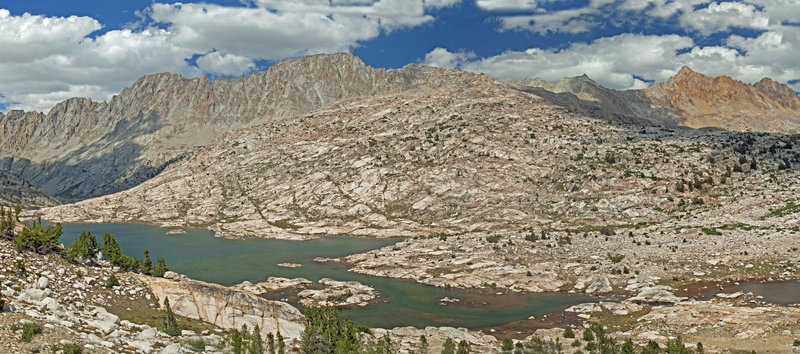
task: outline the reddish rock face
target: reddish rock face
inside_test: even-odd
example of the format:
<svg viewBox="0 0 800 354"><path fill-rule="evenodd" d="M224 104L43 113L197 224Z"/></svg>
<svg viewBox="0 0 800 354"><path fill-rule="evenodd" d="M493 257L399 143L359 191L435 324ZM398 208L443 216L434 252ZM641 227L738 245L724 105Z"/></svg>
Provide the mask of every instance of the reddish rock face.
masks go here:
<svg viewBox="0 0 800 354"><path fill-rule="evenodd" d="M800 100L791 88L768 78L763 79L755 84L747 84L724 76L712 78L696 72L684 66L675 76L663 83L657 84L642 91L652 100L654 105L662 107L670 111L679 124L695 128L708 127L717 127L730 130L747 131L789 132L800 122Z"/></svg>

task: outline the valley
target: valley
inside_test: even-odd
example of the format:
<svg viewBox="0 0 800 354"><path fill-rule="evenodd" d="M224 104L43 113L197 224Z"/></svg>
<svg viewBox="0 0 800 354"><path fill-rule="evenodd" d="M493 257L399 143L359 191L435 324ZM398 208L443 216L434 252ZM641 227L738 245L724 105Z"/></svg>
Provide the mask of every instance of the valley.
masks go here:
<svg viewBox="0 0 800 354"><path fill-rule="evenodd" d="M22 217L64 223L63 243L68 246L81 230L115 233L126 250L138 255L146 248L171 263L169 279L124 273L160 308L168 295L178 315L211 323L222 331L257 321L266 336L288 319L296 346L301 333L303 304L340 303L343 316L373 328L374 339L389 335L406 351L417 347L421 333L430 334L432 352L439 352L446 336L468 340L478 351L499 352L504 337L523 343L563 343L562 352L576 352L590 344L579 335L597 323L613 341L665 347L679 337L693 349L701 343L706 352L792 352L800 335L799 297L773 301L768 288L800 279L800 182L800 99L788 87L767 79L751 85L723 77L711 78L684 67L672 79L643 90L619 91L603 88L587 77L564 78L558 84L535 80L507 82L479 74L412 64L399 70L372 69L348 54L304 57L243 78L205 81L161 74L143 78L109 102L86 105L92 113L125 106L126 123L106 122L120 139L101 131L99 140L82 146L76 139L83 131L63 138L77 155L29 154L46 130L13 128L16 134L0 134L8 172L30 180L30 198ZM133 140L145 150L113 159L91 160L89 151L107 152ZM34 119L32 114L12 113L0 118L4 126ZM248 310L238 314L219 299L239 299ZM741 289L722 284L766 282L766 286ZM38 118L45 127L61 108ZM9 289L36 278L7 280ZM276 318L258 307L283 309ZM249 85L255 80L277 80L274 85ZM15 253L7 249L8 273ZM241 85L237 96L226 85ZM19 299L22 291L6 292ZM169 347L166 339L154 346ZM565 329L579 333L571 339Z"/></svg>

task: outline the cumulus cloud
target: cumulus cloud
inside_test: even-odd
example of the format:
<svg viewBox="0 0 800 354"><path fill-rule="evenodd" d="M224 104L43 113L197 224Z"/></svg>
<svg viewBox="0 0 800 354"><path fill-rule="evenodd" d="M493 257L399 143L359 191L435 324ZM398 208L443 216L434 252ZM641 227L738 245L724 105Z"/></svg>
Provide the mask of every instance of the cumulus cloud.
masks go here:
<svg viewBox="0 0 800 354"><path fill-rule="evenodd" d="M199 69L204 72L225 75L240 75L246 73L256 66L252 59L246 57L229 54L222 54L219 52L213 52L198 58L196 62Z"/></svg>
<svg viewBox="0 0 800 354"><path fill-rule="evenodd" d="M598 39L590 43L574 43L564 50L548 50L533 48L523 51L508 51L494 56L465 58L440 47L426 55L424 61L484 73L506 79L516 79L539 76L552 81L564 76L575 76L585 73L608 87L624 89L644 87L648 82L639 79L662 81L673 75L683 64L710 75L727 75L743 81L754 82L766 76L785 82L791 82L796 90L800 85L800 64L796 59L800 54L800 27L796 26L800 13L800 8L795 0L716 1L700 0L592 0L581 6L551 11L547 10L546 1L541 1L527 13L499 17L500 31L515 30L531 31L542 35L588 33L602 25L613 23L624 28L628 22L645 20L663 23L677 23L688 33L683 36L626 34ZM754 38L731 34L718 45L696 46L693 37L705 37L715 33L728 32L736 27L760 31ZM514 0L485 0L486 3L514 3Z"/></svg>
<svg viewBox="0 0 800 354"><path fill-rule="evenodd" d="M539 77L554 82L562 77L586 74L603 85L612 88L625 89L646 87L647 83L634 77L638 75L659 80L664 80L674 73L674 68L679 65L676 54L679 50L692 47L694 43L691 38L676 35L648 36L629 34L623 34L617 36L599 39L591 43L575 43L563 50L546 50L534 48L523 51L509 51L495 56L467 61L458 53L449 53L446 49L438 48L426 55L425 61L438 58L458 58L454 60L441 60L438 64L452 64L447 67L458 68L474 72L481 72L503 79L521 79L525 77Z"/></svg>
<svg viewBox="0 0 800 354"><path fill-rule="evenodd" d="M15 49L0 51L0 92L3 96L0 100L9 109L18 109L46 111L58 102L71 97L88 97L98 100L104 100L143 74L156 72L169 71L190 75L197 75L194 69L187 66L183 58L192 55L191 51L171 44L167 30L149 29L140 31L122 30L110 31L94 39L86 36L101 28L99 21L86 17L49 17L26 14L14 17L6 10L0 10L0 31L5 34L0 39L0 46Z"/></svg>
<svg viewBox="0 0 800 354"><path fill-rule="evenodd" d="M560 50L546 50L534 48L523 51L508 51L494 56L479 58L461 53L452 53L443 48L436 48L425 56L424 62L429 64L483 73L503 79L521 79L527 77L539 77L551 81L556 81L563 77L586 74L604 86L617 89L634 89L648 87L650 79L660 83L673 75L685 64L698 71L712 76L727 75L746 82L755 82L766 76L784 82L793 81L795 90L800 84L794 80L800 77L800 66L796 61L798 47L796 38L800 38L800 30L796 30L788 37L776 32L766 32L755 38L736 36L729 38L726 46L697 46L692 38L678 35L651 35L625 34L598 39L590 43L573 43L570 47Z"/></svg>
<svg viewBox="0 0 800 354"><path fill-rule="evenodd" d="M16 16L0 8L0 47L14 50L0 50L0 104L7 108L45 111L64 99L77 96L105 100L142 75L168 71L194 77L207 73L227 75L239 75L253 69L255 59L277 60L309 54L347 51L361 42L398 29L418 26L435 20L425 11L455 4L461 0L302 0L290 1L268 0L244 1L244 6L225 6L209 4L155 3L138 14L140 21L126 25L124 29L112 30L93 37L93 33L103 28L102 24L90 17L54 17L26 14ZM188 64L186 60L200 54L195 66Z"/></svg>
<svg viewBox="0 0 800 354"><path fill-rule="evenodd" d="M769 22L769 18L766 13L761 11L751 4L732 2L727 2L719 3L715 2L710 4L705 8L694 11L690 11L680 18L680 22L684 27L699 31L702 34L707 35L715 32L726 31L733 27L738 27L756 29L767 29Z"/></svg>
<svg viewBox="0 0 800 354"><path fill-rule="evenodd" d="M426 54L423 62L427 65L446 68L458 68L476 56L473 52L461 52L453 53L444 48L439 47Z"/></svg>
<svg viewBox="0 0 800 354"><path fill-rule="evenodd" d="M476 5L480 8L491 11L500 10L514 10L535 9L537 5L536 0L477 0Z"/></svg>

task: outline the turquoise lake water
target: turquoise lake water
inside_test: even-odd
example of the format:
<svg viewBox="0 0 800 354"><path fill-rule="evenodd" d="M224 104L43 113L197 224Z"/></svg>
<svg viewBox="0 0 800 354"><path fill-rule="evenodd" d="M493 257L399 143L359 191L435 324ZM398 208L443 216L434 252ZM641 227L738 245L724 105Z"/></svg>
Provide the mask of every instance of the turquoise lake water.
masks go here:
<svg viewBox="0 0 800 354"><path fill-rule="evenodd" d="M112 232L126 254L141 258L145 249L149 250L151 258L164 257L170 269L194 279L226 285L234 285L246 280L254 283L272 276L292 278L301 277L314 281L324 278L346 281L357 281L375 288L381 294L376 303L367 307L343 310L343 314L355 322L372 327L414 326L420 328L427 326L448 326L474 328L495 326L564 308L573 304L590 301L589 297L560 293L532 294L510 294L497 295L493 292L436 288L410 281L369 276L348 272L346 265L334 263L317 263L312 260L317 257L334 258L367 251L396 243L402 239L382 239L355 237L329 237L307 241L293 241L258 239L234 240L213 237L213 232L205 229L185 229L188 233L179 235L165 235L167 229L145 224L64 224L61 242L68 246L85 230L89 230L101 241L103 232ZM458 298L460 302L441 307L439 300L445 297ZM300 268L282 268L277 263L302 263Z"/></svg>

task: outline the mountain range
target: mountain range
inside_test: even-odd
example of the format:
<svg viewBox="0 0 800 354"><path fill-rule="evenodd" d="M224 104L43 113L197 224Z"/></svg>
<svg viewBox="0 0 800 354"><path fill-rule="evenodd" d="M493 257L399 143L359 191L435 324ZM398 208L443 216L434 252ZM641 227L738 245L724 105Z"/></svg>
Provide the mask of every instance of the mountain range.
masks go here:
<svg viewBox="0 0 800 354"><path fill-rule="evenodd" d="M656 127L660 129L699 128L718 128L734 132L797 133L800 129L800 99L789 87L767 78L751 85L725 77L711 78L684 67L671 79L642 90L619 91L605 88L585 76L565 78L555 84L537 78L506 82L482 75L413 64L397 70L373 69L349 53L310 56L278 63L268 70L236 78L224 78L210 81L206 78L189 79L166 73L144 76L105 103L77 97L58 104L47 113L12 111L0 115L0 169L54 198L18 199L33 207L76 202L129 190L149 180L151 188L162 172L173 166L194 164L195 174L200 163L207 163L207 169L218 169L235 158L221 158L223 152L238 158L242 147L272 164L285 166L287 162L271 161L279 151L295 159L303 159L301 146L330 139L335 144L315 147L326 160L311 160L315 164L336 163L341 156L321 152L325 149L345 149L337 141L343 134L354 138L380 140L390 136L423 141L430 139L447 125L471 127L480 121L451 122L486 111L481 99L499 105L508 97L515 97L509 104L525 107L507 113L532 119L542 105L559 112L577 113L614 124ZM469 138L474 150L510 157L519 153L507 145L491 151L492 129ZM216 217L197 216L189 223L216 223L220 217L219 204L199 213ZM445 152L435 147L423 155L429 159L442 158ZM229 190L206 190L212 199ZM239 177L227 176L235 184L254 176ZM464 132L452 131L447 139L458 139ZM394 121L401 112L402 124ZM430 130L418 133L420 126ZM239 142L239 150L230 143ZM417 150L396 153L413 154ZM392 148L403 146L399 141Z"/></svg>

